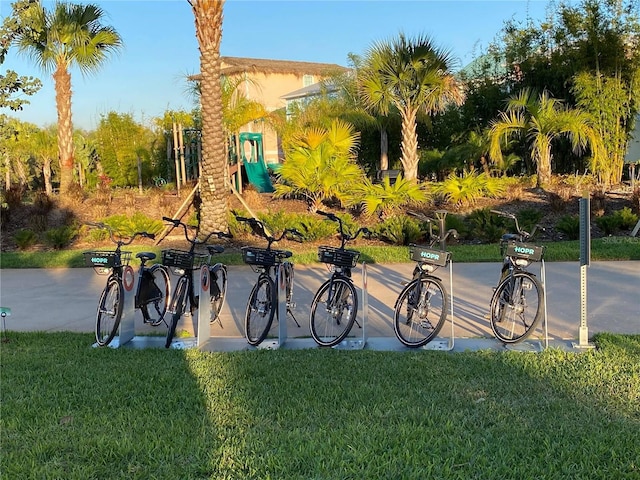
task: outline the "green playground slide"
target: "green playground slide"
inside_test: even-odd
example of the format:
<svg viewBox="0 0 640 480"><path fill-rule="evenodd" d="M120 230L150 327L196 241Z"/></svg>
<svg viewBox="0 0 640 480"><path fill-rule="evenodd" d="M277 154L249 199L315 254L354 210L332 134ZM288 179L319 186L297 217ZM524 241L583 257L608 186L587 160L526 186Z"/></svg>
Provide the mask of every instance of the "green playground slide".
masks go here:
<svg viewBox="0 0 640 480"><path fill-rule="evenodd" d="M266 167L263 161L259 161L255 162L243 162L247 178L252 185L256 188L259 193L270 193L275 191L271 181Z"/></svg>

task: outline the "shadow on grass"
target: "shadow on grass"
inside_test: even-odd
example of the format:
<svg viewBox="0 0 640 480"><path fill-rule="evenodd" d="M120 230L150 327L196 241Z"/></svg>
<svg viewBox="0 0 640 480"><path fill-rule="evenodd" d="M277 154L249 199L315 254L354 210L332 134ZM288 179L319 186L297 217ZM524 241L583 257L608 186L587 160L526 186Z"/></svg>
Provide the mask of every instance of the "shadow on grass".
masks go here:
<svg viewBox="0 0 640 480"><path fill-rule="evenodd" d="M11 341L2 345L2 417L3 445L2 470L11 478L21 478L21 474L44 478L433 478L639 478L640 462L636 441L640 420L638 393L640 389L640 336L599 335L596 339L599 349L579 354L550 350L540 353L480 351L466 353L347 351L317 349L207 353L192 351L91 349L89 335L63 334L9 334Z"/></svg>

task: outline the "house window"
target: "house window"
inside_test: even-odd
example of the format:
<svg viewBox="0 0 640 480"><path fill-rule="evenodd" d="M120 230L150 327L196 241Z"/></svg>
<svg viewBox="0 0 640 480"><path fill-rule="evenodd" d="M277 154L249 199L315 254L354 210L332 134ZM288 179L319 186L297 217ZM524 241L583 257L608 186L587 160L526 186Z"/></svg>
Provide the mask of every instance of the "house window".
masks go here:
<svg viewBox="0 0 640 480"><path fill-rule="evenodd" d="M305 87L315 84L313 75L304 75L303 78L303 87Z"/></svg>

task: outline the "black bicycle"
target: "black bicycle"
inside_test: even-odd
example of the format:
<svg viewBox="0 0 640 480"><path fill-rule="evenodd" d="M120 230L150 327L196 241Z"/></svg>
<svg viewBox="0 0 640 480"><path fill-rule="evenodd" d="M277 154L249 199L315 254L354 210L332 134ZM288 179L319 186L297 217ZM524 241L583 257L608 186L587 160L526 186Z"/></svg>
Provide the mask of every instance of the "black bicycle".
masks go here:
<svg viewBox="0 0 640 480"><path fill-rule="evenodd" d="M106 286L101 294L97 310L95 335L97 344L101 346L107 346L117 334L123 312L124 282L133 282L134 278L124 279L124 272L130 261L132 252L128 251L122 251L122 247L131 244L137 236L153 239L155 235L145 232L136 232L127 239L121 237L117 238L115 233L111 227L103 223L87 223L87 225L97 228L107 230L110 238L116 245L115 251L91 251L83 253L86 265L93 267L97 274L108 275ZM135 255L140 261L137 286L135 297L135 308L141 311L144 322L153 326L158 326L164 321L164 317L170 292L170 279L168 271L164 265L154 264L147 268L146 264L156 258L156 254L152 252L141 252Z"/></svg>
<svg viewBox="0 0 640 480"><path fill-rule="evenodd" d="M285 260L292 256L292 251L273 249L272 244L286 238L302 239L302 234L295 229L286 229L276 238L269 234L261 221L254 218L236 216L237 221L247 223L255 234L267 240L267 248L261 248L246 246L242 248L243 261L251 267L259 276L249 295L245 316L245 335L249 345L256 346L263 342L271 328L274 317L278 317L278 290L276 286L279 279L277 273L281 264L284 274L284 281L286 296L286 310L299 328L300 326L292 311L294 307L293 294L294 266L292 262Z"/></svg>
<svg viewBox="0 0 640 480"><path fill-rule="evenodd" d="M195 294L194 288L195 280L195 272L205 265L209 265L210 291L210 322L216 321L220 322L219 315L225 300L227 285L227 267L220 262L210 266L211 256L224 252L224 247L219 245L206 245L207 241L214 236L221 238L233 238L231 234L223 232L212 232L199 241L197 237L197 231L193 238L189 237L188 226L179 220L166 217L162 217L164 221L172 224L176 228L182 226L185 238L191 245L188 251L173 249L162 250L162 263L173 271L179 277L168 308L172 315L168 328L165 345L166 348L170 348L179 320L186 311L188 302L191 315L198 307L199 299ZM206 246L207 254L195 252L195 248L201 245Z"/></svg>
<svg viewBox="0 0 640 480"><path fill-rule="evenodd" d="M352 270L356 265L361 252L344 248L347 243L354 240L361 234L368 234L369 230L365 227L359 228L353 236L346 232L341 218L331 213L317 211L317 213L326 217L330 220L338 223L341 242L341 247L322 246L318 247L318 257L319 261L326 264L332 272L331 277L320 286L312 301L310 315L310 325L311 335L318 345L329 347L337 345L346 338L356 320L358 308L358 301L357 292L351 277Z"/></svg>
<svg viewBox="0 0 640 480"><path fill-rule="evenodd" d="M412 276L412 280L402 289L395 303L394 310L394 331L397 337L405 346L413 348L424 346L438 335L445 322L449 308L449 294L441 279L432 273L440 267L446 266L450 260L450 254L443 247L449 237L458 238L458 232L453 229L433 235L433 227L434 219L414 212L408 213L429 224L429 246L410 245L410 256L416 263ZM441 248L436 248L438 243Z"/></svg>
<svg viewBox="0 0 640 480"><path fill-rule="evenodd" d="M541 283L534 274L526 270L532 262L541 261L544 255L544 247L525 243L533 237L539 226L536 225L531 233L524 231L519 225L515 215L495 210L490 211L495 214L512 219L515 223L516 233L508 233L502 236L501 243L501 254L504 258L502 267L500 280L493 294L490 304L490 321L493 332L498 339L506 344L518 343L530 336L535 330L543 315L544 291Z"/></svg>

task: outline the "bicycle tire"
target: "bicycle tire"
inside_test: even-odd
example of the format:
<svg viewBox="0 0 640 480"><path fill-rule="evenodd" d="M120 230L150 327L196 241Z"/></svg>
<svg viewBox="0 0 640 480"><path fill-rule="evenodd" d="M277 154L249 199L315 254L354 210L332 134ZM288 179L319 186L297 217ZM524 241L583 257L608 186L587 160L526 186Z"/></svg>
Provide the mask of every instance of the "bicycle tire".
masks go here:
<svg viewBox="0 0 640 480"><path fill-rule="evenodd" d="M421 277L413 280L406 285L399 295L394 307L394 332L399 341L404 345L411 348L417 348L425 345L438 335L445 322L449 307L449 300L448 295L441 281L433 277Z"/></svg>
<svg viewBox="0 0 640 480"><path fill-rule="evenodd" d="M352 283L346 279L338 277L327 281L320 286L312 301L310 315L310 325L311 335L318 345L326 347L332 347L337 345L347 337L355 321L358 308L358 299L356 290ZM333 295L329 292L333 285ZM345 311L348 315L343 319Z"/></svg>
<svg viewBox="0 0 640 480"><path fill-rule="evenodd" d="M227 280L227 270L225 265L219 263L210 268L210 324L218 319L226 298Z"/></svg>
<svg viewBox="0 0 640 480"><path fill-rule="evenodd" d="M178 281L176 288L171 301L171 306L170 310L172 314L171 321L168 327L165 344L165 348L170 348L173 338L174 338L178 323L185 309L187 290L187 278L181 277Z"/></svg>
<svg viewBox="0 0 640 480"><path fill-rule="evenodd" d="M259 345L267 336L272 324L277 308L277 300L275 284L271 278L267 276L260 276L257 282L252 289L248 299L245 317L245 335L247 340L250 345L255 346Z"/></svg>
<svg viewBox="0 0 640 480"><path fill-rule="evenodd" d="M283 262L284 268L286 291L286 296L287 306L290 306L293 296L294 275L295 275L294 271L294 267L293 263L289 262Z"/></svg>
<svg viewBox="0 0 640 480"><path fill-rule="evenodd" d="M158 288L160 297L152 300L144 306L153 305L152 311L158 316L155 320L150 319L149 323L153 326L158 326L163 323L170 297L170 278L168 270L166 267L160 264L155 264L149 268L150 273L152 274L155 286Z"/></svg>
<svg viewBox="0 0 640 480"><path fill-rule="evenodd" d="M123 305L124 289L120 280L112 276L108 280L99 300L96 318L96 329L95 331L96 341L99 346L108 346L117 334L123 311Z"/></svg>
<svg viewBox="0 0 640 480"><path fill-rule="evenodd" d="M520 342L529 337L535 330L543 315L544 294L541 283L536 276L528 272L514 272L512 276L507 276L497 287L492 297L490 306L491 316L491 327L496 338L506 344L512 344ZM529 320L528 313L533 313L533 318ZM533 289L534 292L526 293Z"/></svg>

